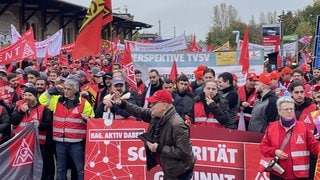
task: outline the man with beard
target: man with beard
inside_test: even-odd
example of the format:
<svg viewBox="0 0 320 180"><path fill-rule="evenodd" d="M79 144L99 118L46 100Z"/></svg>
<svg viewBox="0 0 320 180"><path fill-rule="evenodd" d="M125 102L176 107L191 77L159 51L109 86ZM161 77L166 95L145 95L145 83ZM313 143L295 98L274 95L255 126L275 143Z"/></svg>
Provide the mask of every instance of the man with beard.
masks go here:
<svg viewBox="0 0 320 180"><path fill-rule="evenodd" d="M176 87L177 85L176 92L175 90L172 94L174 99L174 102L173 103L177 112L185 121L186 118L186 114L187 116L192 109L191 103L192 105L193 103L193 96L190 92L188 88L188 78L185 76L180 76L179 78L178 76Z"/></svg>
<svg viewBox="0 0 320 180"><path fill-rule="evenodd" d="M248 128L249 122L251 118L251 114L253 107L253 106L257 99L257 96L255 88L255 80L257 76L256 74L251 72L252 73L247 73L246 78L245 84L239 87L237 91L240 99L240 106L239 110L243 112L244 116L246 131ZM241 119L239 118L241 117L237 116L237 120Z"/></svg>
<svg viewBox="0 0 320 180"><path fill-rule="evenodd" d="M258 94L258 99L253 108L252 113L251 119L248 126L248 131L264 133L266 128L269 124L269 123L277 120L278 112L276 104L276 102L278 98L275 93L275 92L271 90L271 79L269 74L262 73L256 80L256 84L255 87L256 91Z"/></svg>
<svg viewBox="0 0 320 180"><path fill-rule="evenodd" d="M320 69L318 68L314 68L316 69L313 69L312 73L312 77L313 77L311 81L308 83L311 85L319 84L320 82Z"/></svg>
<svg viewBox="0 0 320 180"><path fill-rule="evenodd" d="M35 87L37 91L39 96L47 90L48 85L48 81L46 79L39 77L36 79L35 86Z"/></svg>
<svg viewBox="0 0 320 180"><path fill-rule="evenodd" d="M143 91L144 91L146 87L144 82L142 80L142 72L139 70L135 70L135 78L137 86L137 105L141 107L142 105L142 99Z"/></svg>
<svg viewBox="0 0 320 180"><path fill-rule="evenodd" d="M100 59L102 64L101 65L101 70L102 70L107 73L112 71L112 58L111 54L106 54L106 55L102 53L101 52Z"/></svg>
<svg viewBox="0 0 320 180"><path fill-rule="evenodd" d="M144 90L142 98L142 107L143 107L147 108L149 104L145 99L151 96L157 91L162 89L163 82L160 77L159 72L155 69L151 69L149 72L149 80L150 82L147 88Z"/></svg>
<svg viewBox="0 0 320 180"><path fill-rule="evenodd" d="M14 125L13 131L15 135L16 134L22 131L25 126L29 123L34 123L34 125L38 127L39 131L39 140L41 152L43 160L43 170L42 175L43 179L47 179L51 176L52 180L54 176L54 171L51 170L54 165L53 156L51 157L51 161L47 161L50 159L47 154L48 150L46 147L47 133L52 127L52 114L49 109L39 103L37 99L38 93L36 89L31 87L32 88L26 88L23 93L23 99L17 102L15 109L10 117L10 121L12 125Z"/></svg>
<svg viewBox="0 0 320 180"><path fill-rule="evenodd" d="M129 102L133 104L137 104L136 103L135 99L125 86L125 83L124 76L114 76L112 80L112 90L109 94L105 96L102 103L101 102L95 112L96 116L96 118L102 118L104 114L104 112L110 113L110 118L113 119L126 119L131 115L119 108L118 104L113 103L112 98L114 94L114 92L118 92L121 96L121 100Z"/></svg>
<svg viewBox="0 0 320 180"><path fill-rule="evenodd" d="M13 88L18 99L21 99L22 98L21 94L22 96L22 89L19 85L19 81L20 77L19 77L14 73L8 73L7 78L10 84L10 87Z"/></svg>
<svg viewBox="0 0 320 180"><path fill-rule="evenodd" d="M299 121L303 121L308 129L314 134L315 134L314 130L316 129L311 116L311 112L315 111L317 108L316 104L309 98L305 96L305 86L301 81L297 80L296 80L291 83L289 87L289 92L290 90L293 100L294 100L295 112L296 119ZM310 157L310 162L309 177L314 177L315 165L316 165L317 157L312 155Z"/></svg>
<svg viewBox="0 0 320 180"><path fill-rule="evenodd" d="M104 97L104 96L108 94L111 88L112 84L112 74L110 73L106 73L103 71L99 71L98 73L93 76L93 79L98 86L99 90L98 89L96 100L94 106L94 111L102 101Z"/></svg>

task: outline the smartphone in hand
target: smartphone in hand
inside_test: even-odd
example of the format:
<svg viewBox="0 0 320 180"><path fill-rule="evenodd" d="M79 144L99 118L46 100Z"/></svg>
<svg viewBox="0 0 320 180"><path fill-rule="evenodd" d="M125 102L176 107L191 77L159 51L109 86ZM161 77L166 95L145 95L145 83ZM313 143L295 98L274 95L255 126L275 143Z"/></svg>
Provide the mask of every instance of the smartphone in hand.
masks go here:
<svg viewBox="0 0 320 180"><path fill-rule="evenodd" d="M149 142L154 143L153 139L151 137L148 133L145 133L138 135L138 138L142 140L144 143Z"/></svg>

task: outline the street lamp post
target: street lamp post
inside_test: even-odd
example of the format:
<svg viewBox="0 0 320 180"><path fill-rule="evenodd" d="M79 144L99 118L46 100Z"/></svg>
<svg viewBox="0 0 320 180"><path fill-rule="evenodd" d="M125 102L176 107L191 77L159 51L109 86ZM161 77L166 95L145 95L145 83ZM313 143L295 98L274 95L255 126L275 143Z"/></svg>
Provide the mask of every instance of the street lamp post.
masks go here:
<svg viewBox="0 0 320 180"><path fill-rule="evenodd" d="M283 62L283 57L284 59L283 52L283 40L284 28L284 24L283 20L284 16L284 10L281 15L278 16L280 25L280 54L281 62L284 67L285 64Z"/></svg>
<svg viewBox="0 0 320 180"><path fill-rule="evenodd" d="M235 41L237 45L237 50L239 50L240 46L239 48L240 45L239 40L240 32L238 31L232 31L232 33L236 35L236 40Z"/></svg>

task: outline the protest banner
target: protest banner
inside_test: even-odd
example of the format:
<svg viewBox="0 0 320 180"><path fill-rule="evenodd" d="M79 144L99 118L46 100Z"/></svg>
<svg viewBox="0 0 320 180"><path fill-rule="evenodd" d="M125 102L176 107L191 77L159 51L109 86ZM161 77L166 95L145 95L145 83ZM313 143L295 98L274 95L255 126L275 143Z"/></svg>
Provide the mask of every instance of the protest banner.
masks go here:
<svg viewBox="0 0 320 180"><path fill-rule="evenodd" d="M0 63L1 65L8 64L12 62L17 62L15 61L21 60L28 57L36 57L36 51L35 47L33 31L32 28L28 28L30 29L24 33L16 42L4 48L0 49Z"/></svg>
<svg viewBox="0 0 320 180"><path fill-rule="evenodd" d="M1 159L0 167L0 171L1 179L41 179L43 162L39 143L38 131L37 127L35 127L34 123L28 123L24 129L19 133L8 141L1 145L0 146L0 161Z"/></svg>
<svg viewBox="0 0 320 180"><path fill-rule="evenodd" d="M85 179L138 179L145 180L152 179L159 180L163 179L163 173L159 165L150 171L146 171L146 157L143 143L137 136L145 132L148 124L140 121L126 120L121 120L105 121L102 119L89 119L87 126L87 133L85 165ZM190 128L193 150L197 160L194 171L194 180L211 179L228 179L232 180L251 179L262 176L258 171L258 166L260 158L259 143L262 138L263 134L219 128L191 125Z"/></svg>
<svg viewBox="0 0 320 180"><path fill-rule="evenodd" d="M233 73L235 73L238 77L238 84L241 85L245 83L245 76L241 73L242 69L241 70L242 66L238 64L239 55L239 51L210 52L150 52L132 51L133 65L134 63L135 69L142 71L143 80L146 81L148 80L148 72L152 69L157 69L159 73L165 76L165 77L169 77L170 72L172 63L176 60L177 68L179 73L183 72L191 80L195 79L193 72L196 68L200 64L213 68L216 74L216 77L223 72L227 71ZM260 74L263 70L263 50L253 50L249 52L250 58L250 67L249 72L254 72Z"/></svg>

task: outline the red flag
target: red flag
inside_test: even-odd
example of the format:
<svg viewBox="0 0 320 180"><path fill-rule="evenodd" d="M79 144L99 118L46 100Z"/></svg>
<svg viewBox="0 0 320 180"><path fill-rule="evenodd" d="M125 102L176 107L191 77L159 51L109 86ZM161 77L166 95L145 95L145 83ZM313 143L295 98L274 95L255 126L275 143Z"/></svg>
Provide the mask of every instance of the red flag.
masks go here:
<svg viewBox="0 0 320 180"><path fill-rule="evenodd" d="M88 7L87 13L76 40L75 45L72 52L73 59L79 59L92 55L98 55L100 50L101 30L103 25L109 22L113 19L108 16L112 16L111 11L111 0L92 0L92 1L89 8ZM103 14L106 13L108 14Z"/></svg>
<svg viewBox="0 0 320 180"><path fill-rule="evenodd" d="M119 35L117 35L112 44L112 52L113 54L117 52L118 48L118 46L120 39Z"/></svg>
<svg viewBox="0 0 320 180"><path fill-rule="evenodd" d="M9 46L0 49L0 64L3 65L18 61L25 58L29 57L33 58L36 57L36 52L33 30L31 26L17 41Z"/></svg>
<svg viewBox="0 0 320 180"><path fill-rule="evenodd" d="M246 27L243 43L241 48L241 52L239 62L240 65L242 65L242 73L243 75L247 73L249 69L250 66L249 59L250 61L249 56L249 30L247 25Z"/></svg>
<svg viewBox="0 0 320 180"><path fill-rule="evenodd" d="M282 66L282 64L279 50L279 44L276 44L274 50L274 52L278 52L277 57L277 68L283 67Z"/></svg>
<svg viewBox="0 0 320 180"><path fill-rule="evenodd" d="M48 52L48 49L46 49L45 57L44 58L42 63L42 67L46 67L48 62L48 58L50 58L50 56Z"/></svg>
<svg viewBox="0 0 320 180"><path fill-rule="evenodd" d="M192 41L190 42L189 51L190 52L198 52L199 50L198 46L197 48L196 39L196 35L194 35Z"/></svg>
<svg viewBox="0 0 320 180"><path fill-rule="evenodd" d="M208 48L207 49L208 52L213 52L214 50L214 45L213 44L209 44Z"/></svg>
<svg viewBox="0 0 320 180"><path fill-rule="evenodd" d="M309 52L308 45L305 49L305 55L306 59L305 63L311 63L311 57Z"/></svg>
<svg viewBox="0 0 320 180"><path fill-rule="evenodd" d="M171 70L169 75L169 79L173 81L174 82L176 82L177 76L178 74L176 62L175 60L172 65Z"/></svg>
<svg viewBox="0 0 320 180"><path fill-rule="evenodd" d="M131 56L131 52L130 45L128 42L125 42L125 49L119 63L123 65L123 68L125 72L127 75L127 82L130 84L131 88L135 89L135 90L137 89L137 85L135 79L134 68L133 61Z"/></svg>

